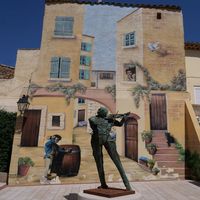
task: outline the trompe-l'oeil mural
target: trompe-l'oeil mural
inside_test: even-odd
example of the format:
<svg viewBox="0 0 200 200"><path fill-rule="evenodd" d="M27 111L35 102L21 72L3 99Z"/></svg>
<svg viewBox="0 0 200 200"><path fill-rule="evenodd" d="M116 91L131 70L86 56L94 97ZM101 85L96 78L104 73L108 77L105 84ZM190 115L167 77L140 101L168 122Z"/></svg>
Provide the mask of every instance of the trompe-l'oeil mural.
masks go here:
<svg viewBox="0 0 200 200"><path fill-rule="evenodd" d="M37 50L30 50L26 55L19 50L17 59L21 61L20 66L16 65L16 70L22 71L29 59L30 71L24 70L29 78L26 85L20 92L29 96L30 107L24 111L23 115L17 117L17 127L14 136L12 155L8 181L10 185L21 184L98 183L103 188L107 188L110 182L124 182L126 190L131 190L130 182L146 180L169 179L185 178L185 168L183 156L181 157L180 149L185 150L185 137L190 131L191 127L185 125L185 119L191 118L189 110L191 106L189 101L190 95L186 90L185 58L183 24L183 16L180 8L175 6L128 5L124 6L117 4L87 4L75 2L46 0L41 43L41 48ZM29 166L27 170L23 166ZM20 75L16 72L15 76Z"/></svg>

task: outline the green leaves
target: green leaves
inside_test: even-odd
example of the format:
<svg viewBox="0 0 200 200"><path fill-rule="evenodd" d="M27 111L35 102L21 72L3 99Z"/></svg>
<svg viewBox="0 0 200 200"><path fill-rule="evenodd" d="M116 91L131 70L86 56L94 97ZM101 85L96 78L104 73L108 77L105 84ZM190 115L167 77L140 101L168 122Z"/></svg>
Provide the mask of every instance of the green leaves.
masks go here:
<svg viewBox="0 0 200 200"><path fill-rule="evenodd" d="M0 110L0 171L3 172L8 172L9 168L11 155L13 138L14 133L15 129L16 117L16 113L10 113L4 110Z"/></svg>
<svg viewBox="0 0 200 200"><path fill-rule="evenodd" d="M139 107L139 103L142 98L143 100L145 96L148 100L150 103L150 94L151 90L162 90L181 91L185 91L186 89L186 76L185 72L181 69L179 70L177 75L172 78L171 83L172 84L162 84L152 78L147 68L146 68L137 62L135 62L131 61L131 65L135 67L137 67L143 71L144 76L146 80L147 86L143 86L139 84L135 87L132 90L132 94L134 97L135 104L137 108Z"/></svg>

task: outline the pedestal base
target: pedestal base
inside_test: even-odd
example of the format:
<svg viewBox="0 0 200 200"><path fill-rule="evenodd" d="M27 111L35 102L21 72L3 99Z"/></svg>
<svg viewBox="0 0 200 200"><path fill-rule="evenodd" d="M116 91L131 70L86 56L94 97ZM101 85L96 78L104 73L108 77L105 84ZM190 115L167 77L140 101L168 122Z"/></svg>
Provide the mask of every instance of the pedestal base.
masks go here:
<svg viewBox="0 0 200 200"><path fill-rule="evenodd" d="M113 200L122 200L120 199L127 200L138 200L142 199L142 198L141 194L137 193L135 195L135 191L130 191L122 189L114 188L109 188L107 189L91 189L85 190L82 192L78 194L78 200L105 200L109 198L111 198Z"/></svg>

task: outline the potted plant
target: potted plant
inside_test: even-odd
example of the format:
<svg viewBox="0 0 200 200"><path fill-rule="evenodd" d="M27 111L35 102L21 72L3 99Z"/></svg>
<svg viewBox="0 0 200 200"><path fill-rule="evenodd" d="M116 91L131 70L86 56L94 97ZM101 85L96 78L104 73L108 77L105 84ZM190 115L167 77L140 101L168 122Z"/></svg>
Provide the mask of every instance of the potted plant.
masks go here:
<svg viewBox="0 0 200 200"><path fill-rule="evenodd" d="M30 166L34 166L34 163L30 157L20 157L18 160L18 175L22 176L26 176L28 171L30 167Z"/></svg>
<svg viewBox="0 0 200 200"><path fill-rule="evenodd" d="M148 166L152 172L152 170L155 164L155 160L151 159L149 159L148 162Z"/></svg>
<svg viewBox="0 0 200 200"><path fill-rule="evenodd" d="M146 146L149 153L149 154L154 155L156 153L157 149L156 144L152 143L148 144L146 145L148 146Z"/></svg>
<svg viewBox="0 0 200 200"><path fill-rule="evenodd" d="M140 134L142 135L142 140L145 141L146 144L149 144L152 140L152 131L144 131Z"/></svg>
<svg viewBox="0 0 200 200"><path fill-rule="evenodd" d="M161 171L156 167L152 169L153 176L154 175L156 175Z"/></svg>

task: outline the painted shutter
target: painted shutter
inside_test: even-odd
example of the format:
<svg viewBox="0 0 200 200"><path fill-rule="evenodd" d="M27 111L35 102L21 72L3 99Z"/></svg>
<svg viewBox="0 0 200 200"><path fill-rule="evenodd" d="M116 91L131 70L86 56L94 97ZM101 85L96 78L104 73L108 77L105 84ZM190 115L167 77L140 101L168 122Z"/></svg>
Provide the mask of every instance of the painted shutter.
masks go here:
<svg viewBox="0 0 200 200"><path fill-rule="evenodd" d="M59 77L62 78L70 78L70 59L65 57L62 57L61 59L60 72Z"/></svg>
<svg viewBox="0 0 200 200"><path fill-rule="evenodd" d="M90 43L86 43L86 51L90 52L91 50L92 45Z"/></svg>
<svg viewBox="0 0 200 200"><path fill-rule="evenodd" d="M59 70L59 57L52 57L51 62L51 67L50 78L58 78Z"/></svg>
<svg viewBox="0 0 200 200"><path fill-rule="evenodd" d="M74 18L72 17L65 17L57 16L55 20L55 29L54 33L55 35L66 36L72 36L73 34L73 30Z"/></svg>
<svg viewBox="0 0 200 200"><path fill-rule="evenodd" d="M89 80L89 70L85 70L85 80Z"/></svg>
<svg viewBox="0 0 200 200"><path fill-rule="evenodd" d="M91 62L91 58L89 56L85 56L85 65L89 66Z"/></svg>

